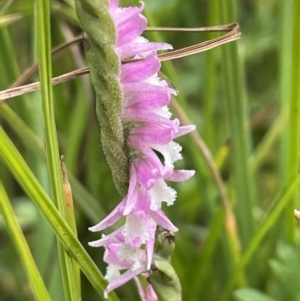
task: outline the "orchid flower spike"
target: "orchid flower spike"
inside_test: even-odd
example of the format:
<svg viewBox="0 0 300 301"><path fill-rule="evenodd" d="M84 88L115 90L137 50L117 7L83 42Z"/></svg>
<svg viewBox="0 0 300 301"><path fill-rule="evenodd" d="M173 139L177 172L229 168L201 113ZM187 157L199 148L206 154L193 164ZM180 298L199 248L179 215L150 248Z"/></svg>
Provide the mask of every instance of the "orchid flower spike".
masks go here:
<svg viewBox="0 0 300 301"><path fill-rule="evenodd" d="M196 129L194 125L181 126L178 119L172 119L168 107L172 95L176 95L177 91L168 85L166 81L158 76L161 64L156 51L173 49L168 43L158 43L150 42L141 36L147 25L147 20L141 13L145 7L142 1L139 7L132 7L120 8L118 0L110 0L109 7L109 13L115 27L115 39L114 50L118 58L118 83L121 93L121 107L119 119L114 124L119 125L123 128L123 135L116 135L116 140L120 142L120 149L127 149L128 171L129 176L126 194L120 204L102 221L89 229L93 231L101 231L113 225L120 219L125 217L125 223L120 228L96 241L90 243L91 246L97 247L101 246L105 247L104 261L108 263L107 272L105 277L109 283L105 291L105 295L140 274L150 270L154 251L155 235L156 227L160 226L172 232L179 231L161 210L163 201L168 205L173 205L176 198L176 191L165 184L166 180L175 182L184 181L193 176L194 170L174 170L174 163L181 158L181 146L173 140ZM105 120L105 125L100 123L103 137L103 128L114 123L110 114ZM108 161L119 156L106 147ZM117 172L112 168L115 179L121 169L117 164ZM110 110L109 104L105 104L100 108ZM110 135L114 135L116 131L112 129ZM131 62L127 62L129 58L134 60ZM102 140L104 148L106 141ZM91 64L91 75L93 70ZM91 43L95 41L91 38ZM105 114L103 110L100 114Z"/></svg>

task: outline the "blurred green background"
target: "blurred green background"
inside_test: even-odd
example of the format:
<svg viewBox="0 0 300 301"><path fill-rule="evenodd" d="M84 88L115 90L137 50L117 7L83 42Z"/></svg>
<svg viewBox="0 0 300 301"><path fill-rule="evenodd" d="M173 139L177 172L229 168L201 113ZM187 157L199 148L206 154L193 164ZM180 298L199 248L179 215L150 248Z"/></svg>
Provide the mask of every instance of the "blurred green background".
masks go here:
<svg viewBox="0 0 300 301"><path fill-rule="evenodd" d="M298 28L293 20L297 15L297 1L203 0L145 0L147 16L151 26L186 27L210 26L238 21L242 35L239 41L200 54L163 63L163 72L180 92L177 101L208 147L226 189L227 201L222 198L195 136L177 139L183 147L183 159L177 163L176 168L195 169L197 174L189 181L177 184L170 183L179 193L173 207L164 208L170 218L180 229L176 237L176 248L172 261L182 283L184 301L281 301L300 301L299 281L300 261L299 232L293 216L293 209L300 205L294 188L293 193L287 194L297 175L299 130L298 122L299 84L295 70L299 68L299 49L300 33L300 21L298 9ZM120 200L101 149L99 127L95 112L95 99L89 76L84 76L53 87L56 121L60 153L64 155L69 172L79 181L71 181L75 203L78 238L104 274L106 266L102 263L103 249L88 247L87 242L100 238L100 233L91 233L86 229L99 221L117 205ZM9 88L37 59L37 28L34 2L27 0L0 0L0 91ZM50 228L14 179L6 166L0 160L0 176L52 299L58 301L64 301L55 236ZM29 127L43 142L43 125L39 91L8 100L5 105L0 103L0 122L44 188L49 192L47 165L33 150L38 147L26 142L24 131ZM35 300L17 255L0 214L0 301ZM51 1L51 36L52 48L82 33L71 0ZM73 45L53 61L53 77L86 66L82 42L80 42ZM146 33L148 39L165 41L178 48L194 44L221 35L214 33L173 33ZM133 281L116 291L121 301L139 300ZM99 300L99 297L83 275L82 280L82 300ZM20 18L7 24L4 17L16 13ZM39 81L36 74L25 82ZM124 5L132 4L136 5L138 1L122 1ZM181 114L172 107L174 118ZM19 117L26 124L18 128ZM288 112L296 113L294 117L288 118Z"/></svg>

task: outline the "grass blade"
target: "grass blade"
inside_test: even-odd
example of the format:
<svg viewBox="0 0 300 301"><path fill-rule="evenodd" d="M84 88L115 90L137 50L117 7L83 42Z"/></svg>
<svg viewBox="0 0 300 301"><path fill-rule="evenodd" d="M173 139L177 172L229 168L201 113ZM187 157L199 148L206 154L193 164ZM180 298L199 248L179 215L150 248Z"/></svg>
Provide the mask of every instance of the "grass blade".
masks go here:
<svg viewBox="0 0 300 301"><path fill-rule="evenodd" d="M288 168L289 174L297 172L295 170L295 166L299 166L300 134L300 65L299 61L300 51L300 31L299 27L300 11L300 5L299 1L295 0L293 10L293 24L292 47L292 52L293 68L289 71L291 71L291 92L290 105L289 134L289 140L288 155L289 153ZM295 243L295 220L287 218L286 222L287 232L287 240L291 243ZM294 210L297 197L297 192L292 197L290 202L287 206L286 211L287 216Z"/></svg>
<svg viewBox="0 0 300 301"><path fill-rule="evenodd" d="M237 43L232 43L222 46L226 94L226 98L228 109L228 117L232 139L232 147L234 162L234 175L237 201L236 206L238 223L240 228L242 248L246 248L254 231L254 223L251 209L254 204L254 190L251 183L255 182L251 178L248 166L248 160L250 152L249 142L250 144L248 123L246 113L246 108L247 104L244 95L240 64L238 57ZM230 0L225 1L220 1L220 7L222 12L221 17L221 23L236 19L235 11L237 6L236 1Z"/></svg>
<svg viewBox="0 0 300 301"><path fill-rule="evenodd" d="M49 175L51 195L53 200L64 219L66 218L66 212L63 195L62 186L62 180L59 159L58 144L57 139L53 100L53 96L51 80L52 76L51 59L51 44L50 21L50 5L49 1L37 1L36 18L36 24L38 24L37 32L39 67L39 71L41 86L41 94L44 125L44 131L46 147L47 163ZM76 282L74 278L73 264L72 260L62 246L58 242L58 249L65 296L67 301L75 301L81 299L78 295L78 290L75 284Z"/></svg>
<svg viewBox="0 0 300 301"><path fill-rule="evenodd" d="M21 228L18 222L5 190L2 182L0 180L0 206L8 231L13 242L22 264L26 273L32 289L36 300L51 301L49 294L32 256L30 249L24 236Z"/></svg>

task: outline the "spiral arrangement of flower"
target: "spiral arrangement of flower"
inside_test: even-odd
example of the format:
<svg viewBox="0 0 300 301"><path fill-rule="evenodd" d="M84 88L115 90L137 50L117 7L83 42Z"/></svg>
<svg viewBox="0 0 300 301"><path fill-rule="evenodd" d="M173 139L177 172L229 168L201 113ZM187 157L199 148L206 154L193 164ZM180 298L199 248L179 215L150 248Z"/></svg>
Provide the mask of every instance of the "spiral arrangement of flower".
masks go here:
<svg viewBox="0 0 300 301"><path fill-rule="evenodd" d="M129 173L127 191L122 201L106 218L96 225L90 228L91 231L101 231L111 226L124 216L125 222L120 228L96 241L90 243L91 246L97 247L101 246L105 247L104 261L108 263L106 278L109 283L106 290L106 294L139 274L150 270L154 251L155 236L156 228L160 226L172 232L179 231L161 210L163 201L168 205L172 205L176 197L176 191L167 185L165 181L184 181L192 177L195 171L185 170L174 170L174 163L181 158L181 146L173 140L196 129L194 125L181 126L178 119L171 120L171 114L167 108L172 94L176 96L176 91L163 79L158 76L161 64L156 51L172 49L171 45L164 43L158 43L150 42L141 36L147 25L147 20L141 13L145 7L143 3L138 7L119 7L118 0L111 0L108 4L108 13L114 25L114 45L96 46L103 49L109 48L110 53L115 52L117 61L114 75L115 85L111 91L117 91L121 99L121 108L110 108L114 100L114 95L104 103L100 94L98 100L101 104L102 113L98 112L101 127L108 127L119 122L122 133L120 138L115 135L115 141L125 155ZM118 162L118 154L111 150L115 145L102 137L102 142L106 156L111 167L115 180L118 184L118 175L122 168L122 164ZM87 31L88 52L92 52L92 60L95 56L92 48L95 43L94 37ZM107 137L114 136L115 130L109 128L110 134L105 134L103 128L101 134ZM92 75L93 84L99 85L98 78Z"/></svg>

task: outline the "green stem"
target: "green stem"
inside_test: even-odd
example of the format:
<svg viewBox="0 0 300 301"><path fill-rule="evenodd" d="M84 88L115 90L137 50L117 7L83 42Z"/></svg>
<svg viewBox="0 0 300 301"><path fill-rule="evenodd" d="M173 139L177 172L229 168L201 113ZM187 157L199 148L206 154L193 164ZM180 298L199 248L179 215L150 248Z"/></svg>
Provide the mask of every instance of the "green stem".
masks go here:
<svg viewBox="0 0 300 301"><path fill-rule="evenodd" d="M289 106L289 102L291 98L291 90L292 62L292 41L293 22L291 22L291 17L293 14L293 1L280 1L281 22L280 27L281 31L280 56L280 70L279 74L280 78L280 107L281 111L288 110ZM281 135L279 149L279 181L283 182L285 180L288 173L288 168L287 164L288 160L288 135L287 126L285 126Z"/></svg>
<svg viewBox="0 0 300 301"><path fill-rule="evenodd" d="M51 80L52 76L51 59L51 43L50 20L50 5L49 1L44 0L37 2L36 17L39 25L37 29L38 43L39 71L41 86L41 93L44 127L44 131L47 159L47 163L49 175L51 195L53 200L64 219L66 214L63 196L61 170L60 170L58 146L56 130L52 87ZM79 296L76 294L77 290L75 286L73 266L72 260L59 242L58 244L58 249L63 282L65 297L67 301L75 301L79 300Z"/></svg>
<svg viewBox="0 0 300 301"><path fill-rule="evenodd" d="M293 67L291 70L291 89L289 129L289 157L288 166L289 174L296 173L295 166L299 166L300 134L300 64L299 60L300 54L300 30L299 26L300 14L300 4L298 0L295 0L293 10L293 38L292 55ZM286 226L287 240L291 243L295 243L295 219L287 217L286 222ZM289 216L294 209L298 194L295 192L286 208L286 215Z"/></svg>
<svg viewBox="0 0 300 301"><path fill-rule="evenodd" d="M250 169L252 173L255 173L261 165L261 163L269 154L270 149L272 148L274 144L278 139L280 135L286 126L286 125L288 121L288 110L286 109L281 111L281 113L278 117L273 123L272 125L259 144L249 159L249 163Z"/></svg>
<svg viewBox="0 0 300 301"><path fill-rule="evenodd" d="M10 202L3 185L0 180L0 208L2 212L8 231L13 242L22 264L26 273L32 289L36 300L51 301L49 294L41 276L36 265L32 255L30 249L24 236L21 228L18 222L13 209Z"/></svg>
<svg viewBox="0 0 300 301"><path fill-rule="evenodd" d="M253 188L254 179L251 178L248 166L248 160L250 152L250 145L249 130L246 112L247 104L242 80L242 74L238 54L237 43L235 42L222 46L224 73L225 76L226 98L228 110L228 117L232 139L232 156L234 172L234 176L236 191L236 206L238 222L240 228L242 248L246 248L254 231L254 223L252 215L252 208L255 204L254 199L254 186ZM221 23L227 23L235 21L236 17L237 4L235 0L227 0L225 1L220 1L221 19Z"/></svg>

